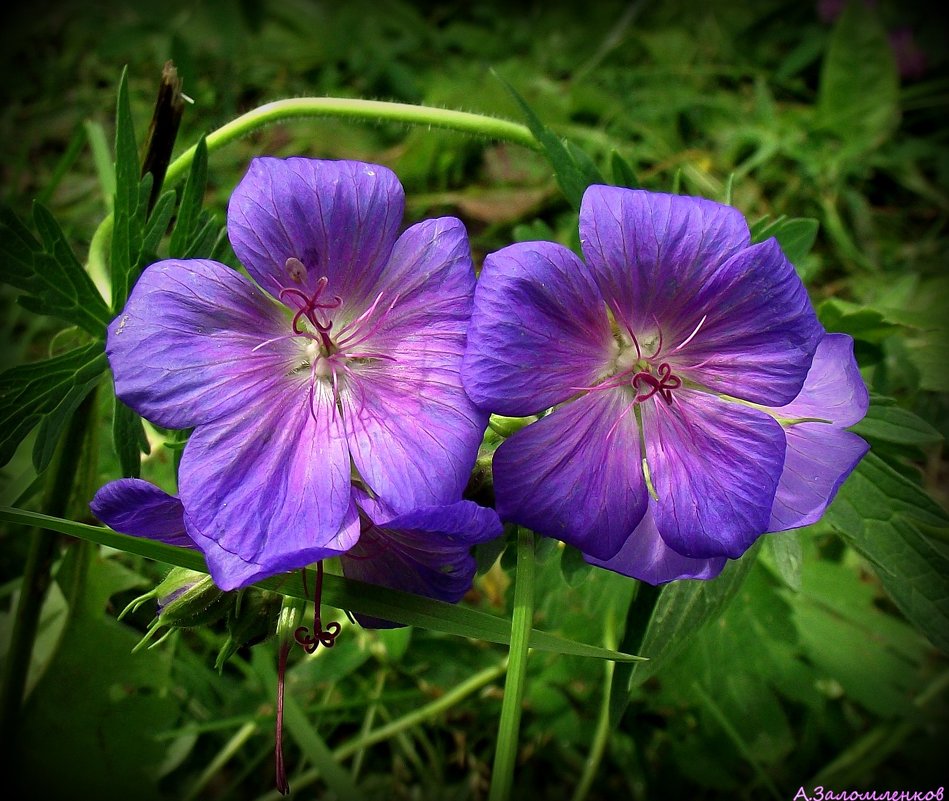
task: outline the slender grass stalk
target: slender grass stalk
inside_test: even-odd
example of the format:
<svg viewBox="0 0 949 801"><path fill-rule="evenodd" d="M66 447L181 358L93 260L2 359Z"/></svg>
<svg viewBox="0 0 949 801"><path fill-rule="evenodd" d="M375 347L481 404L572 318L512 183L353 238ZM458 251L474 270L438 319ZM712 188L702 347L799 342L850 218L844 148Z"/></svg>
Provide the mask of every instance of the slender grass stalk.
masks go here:
<svg viewBox="0 0 949 801"><path fill-rule="evenodd" d="M525 686L529 636L533 615L535 559L533 533L524 528L519 528L517 538L517 559L508 672L505 686L489 795L489 801L507 801L510 797L517 755L522 703Z"/></svg>
<svg viewBox="0 0 949 801"><path fill-rule="evenodd" d="M42 606L52 579L51 570L56 553L58 540L52 531L36 527L31 534L31 541L20 589L11 639L0 682L0 746L8 755L15 744L21 707ZM95 426L97 392L93 389L76 410L59 445L46 488L43 506L52 517L66 515L76 478L80 473L80 461L88 429Z"/></svg>
<svg viewBox="0 0 949 801"><path fill-rule="evenodd" d="M610 703L615 666L614 662L604 662L604 671L603 694L592 744L579 782L572 797L572 801L583 801L589 793L593 781L598 771L607 746L610 730ZM616 623L612 607L605 617L603 642L606 647L616 648Z"/></svg>
<svg viewBox="0 0 949 801"><path fill-rule="evenodd" d="M259 725L253 721L248 721L233 735L200 775L183 798L183 801L192 801L200 796L202 791L211 780L218 774L221 769L259 729Z"/></svg>

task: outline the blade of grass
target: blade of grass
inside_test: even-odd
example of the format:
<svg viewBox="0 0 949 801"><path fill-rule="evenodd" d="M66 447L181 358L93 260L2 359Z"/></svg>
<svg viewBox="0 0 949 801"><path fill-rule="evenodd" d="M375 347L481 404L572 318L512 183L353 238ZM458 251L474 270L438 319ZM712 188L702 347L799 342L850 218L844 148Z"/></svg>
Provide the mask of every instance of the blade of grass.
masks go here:
<svg viewBox="0 0 949 801"><path fill-rule="evenodd" d="M489 795L489 801L506 801L510 798L517 755L523 696L526 682L526 671L529 648L529 639L534 606L534 575L535 571L534 534L527 529L519 527L517 539L517 560L509 658L509 667L505 686Z"/></svg>
<svg viewBox="0 0 949 801"><path fill-rule="evenodd" d="M510 629L506 619L482 611L439 601L327 574L324 579L323 603L338 608L446 633L505 645L510 642ZM0 507L0 522L33 525L59 532L173 565L208 573L204 559L199 552L146 539L124 535L102 526L96 526L9 507ZM537 650L624 662L646 661L641 657L609 650L600 647L565 639L531 628L529 646ZM301 575L297 572L259 582L257 586L289 596L307 599ZM315 578L311 575L307 578L312 587Z"/></svg>

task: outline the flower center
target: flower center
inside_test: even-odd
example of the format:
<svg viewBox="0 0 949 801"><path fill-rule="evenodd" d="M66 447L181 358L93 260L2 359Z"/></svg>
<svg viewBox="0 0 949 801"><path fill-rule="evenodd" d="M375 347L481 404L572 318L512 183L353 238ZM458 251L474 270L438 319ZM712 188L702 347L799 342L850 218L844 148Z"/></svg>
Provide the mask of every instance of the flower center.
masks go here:
<svg viewBox="0 0 949 801"><path fill-rule="evenodd" d="M318 280L314 289L310 294L297 287L284 287L279 294L280 300L287 302L290 298L297 309L292 321L292 330L296 335L311 336L309 332L299 327L302 319L306 319L318 334L327 355L333 352L334 346L329 334L333 324L332 320L324 320L323 312L340 307L343 301L338 295L329 300L323 297L329 281L325 275ZM290 276L302 276L306 271L300 259L290 258L285 265Z"/></svg>
<svg viewBox="0 0 949 801"><path fill-rule="evenodd" d="M681 387L682 383L681 379L672 373L672 368L666 361L658 365L655 375L651 371L652 365L647 365L646 368L634 374L630 383L633 389L637 391L635 402L642 402L658 394L671 406L672 400L672 390Z"/></svg>

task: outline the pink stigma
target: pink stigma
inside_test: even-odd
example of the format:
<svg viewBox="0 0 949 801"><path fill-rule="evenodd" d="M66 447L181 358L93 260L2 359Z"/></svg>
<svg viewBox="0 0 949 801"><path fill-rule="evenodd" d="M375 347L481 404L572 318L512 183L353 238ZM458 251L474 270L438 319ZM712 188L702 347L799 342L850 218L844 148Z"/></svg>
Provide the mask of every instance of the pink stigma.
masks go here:
<svg viewBox="0 0 949 801"><path fill-rule="evenodd" d="M672 374L671 366L664 362L658 365L657 371L658 377L647 371L641 371L632 376L631 385L638 393L634 402L642 402L650 398L658 393L668 405L672 405L672 390L681 387L682 383L680 378ZM640 390L643 384L647 386L648 390Z"/></svg>
<svg viewBox="0 0 949 801"><path fill-rule="evenodd" d="M321 276L312 294L308 295L305 291L296 287L286 287L280 290L279 295L280 300L285 301L287 297L294 297L300 304L292 320L293 333L304 336L307 332L299 327L300 321L304 316L319 334L323 344L329 352L332 348L332 342L329 336L329 332L332 327L332 320L324 322L320 318L319 311L337 308L342 304L342 300L339 296L335 296L330 300L321 302L321 298L328 284L327 276ZM288 270L300 262L295 259L287 259Z"/></svg>

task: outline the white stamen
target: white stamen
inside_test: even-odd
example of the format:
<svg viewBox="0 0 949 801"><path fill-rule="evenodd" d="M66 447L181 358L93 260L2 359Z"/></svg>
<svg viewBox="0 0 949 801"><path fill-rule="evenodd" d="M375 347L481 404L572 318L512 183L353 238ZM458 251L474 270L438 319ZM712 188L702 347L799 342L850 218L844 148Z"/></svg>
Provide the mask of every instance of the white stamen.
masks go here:
<svg viewBox="0 0 949 801"><path fill-rule="evenodd" d="M674 348L672 352L676 352L689 343L698 333L707 318L707 315L703 315L703 316L696 327L693 331L684 341Z"/></svg>

